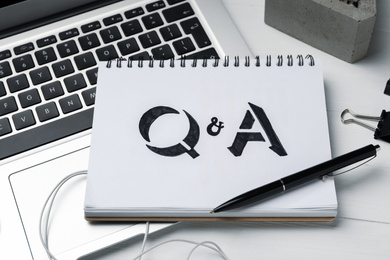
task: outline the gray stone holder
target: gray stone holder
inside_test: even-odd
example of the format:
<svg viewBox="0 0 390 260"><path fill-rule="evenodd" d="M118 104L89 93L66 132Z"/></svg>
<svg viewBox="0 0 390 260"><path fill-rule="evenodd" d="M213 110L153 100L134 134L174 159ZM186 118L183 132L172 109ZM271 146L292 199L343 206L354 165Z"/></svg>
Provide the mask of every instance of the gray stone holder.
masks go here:
<svg viewBox="0 0 390 260"><path fill-rule="evenodd" d="M376 18L376 0L265 0L265 23L289 35L310 45L345 61L352 63L366 56L374 27Z"/></svg>

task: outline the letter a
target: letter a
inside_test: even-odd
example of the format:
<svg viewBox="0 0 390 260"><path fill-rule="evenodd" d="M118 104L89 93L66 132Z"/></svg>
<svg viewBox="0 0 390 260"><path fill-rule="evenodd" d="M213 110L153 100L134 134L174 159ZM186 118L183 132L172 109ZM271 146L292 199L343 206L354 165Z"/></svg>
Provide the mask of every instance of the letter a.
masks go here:
<svg viewBox="0 0 390 260"><path fill-rule="evenodd" d="M272 150L280 156L286 156L287 154L284 148L273 129L271 124L263 109L253 104L249 103L250 106L257 119L258 119L267 136L271 143L270 149ZM244 149L246 145L249 141L260 141L264 142L265 140L260 132L255 132L251 133L247 132L238 132L233 142L232 146L228 148L232 153L235 157L241 156ZM240 126L240 129L252 129L255 119L252 114L248 109Z"/></svg>
<svg viewBox="0 0 390 260"><path fill-rule="evenodd" d="M280 156L285 156L288 154L287 153L284 148L274 130L265 112L262 108L250 103L249 104L256 116L264 130L271 144L269 148L279 155Z"/></svg>

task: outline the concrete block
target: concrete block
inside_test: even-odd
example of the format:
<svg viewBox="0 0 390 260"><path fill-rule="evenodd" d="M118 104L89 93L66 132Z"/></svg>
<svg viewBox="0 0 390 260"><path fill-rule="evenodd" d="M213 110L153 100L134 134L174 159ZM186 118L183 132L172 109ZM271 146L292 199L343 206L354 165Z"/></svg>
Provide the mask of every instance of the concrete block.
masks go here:
<svg viewBox="0 0 390 260"><path fill-rule="evenodd" d="M310 45L345 61L352 63L366 56L374 27L376 18L376 0L265 0L265 23L289 35Z"/></svg>

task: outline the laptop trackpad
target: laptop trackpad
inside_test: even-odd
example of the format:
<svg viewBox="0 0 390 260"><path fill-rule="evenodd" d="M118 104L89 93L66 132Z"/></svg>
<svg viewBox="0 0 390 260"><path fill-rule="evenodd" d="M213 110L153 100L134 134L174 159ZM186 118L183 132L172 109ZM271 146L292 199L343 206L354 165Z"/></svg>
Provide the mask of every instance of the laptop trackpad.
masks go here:
<svg viewBox="0 0 390 260"><path fill-rule="evenodd" d="M82 175L74 178L69 181L60 189L51 212L51 218L49 222L49 246L51 251L60 259L75 259L80 256L97 250L140 234L144 233L144 225L136 225L121 223L104 223L94 224L87 222L84 218L83 206L86 181L86 175ZM24 170L11 175L10 180L11 184L21 217L34 259L47 259L47 255L41 243L39 235L39 220L42 208L49 195L56 185L65 177L74 172L87 169L89 152L87 148Z"/></svg>

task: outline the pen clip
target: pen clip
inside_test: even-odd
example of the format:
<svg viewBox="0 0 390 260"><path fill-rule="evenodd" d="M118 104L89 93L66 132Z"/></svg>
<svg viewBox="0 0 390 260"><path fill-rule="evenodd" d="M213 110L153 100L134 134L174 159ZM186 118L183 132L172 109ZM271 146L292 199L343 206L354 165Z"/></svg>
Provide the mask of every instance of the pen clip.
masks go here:
<svg viewBox="0 0 390 260"><path fill-rule="evenodd" d="M346 173L355 169L362 166L363 165L369 162L375 158L377 157L376 153L375 155L369 158L365 161L351 168L344 171L338 173L333 172L328 174L323 175L321 178L323 180L327 179L325 178L333 177Z"/></svg>

